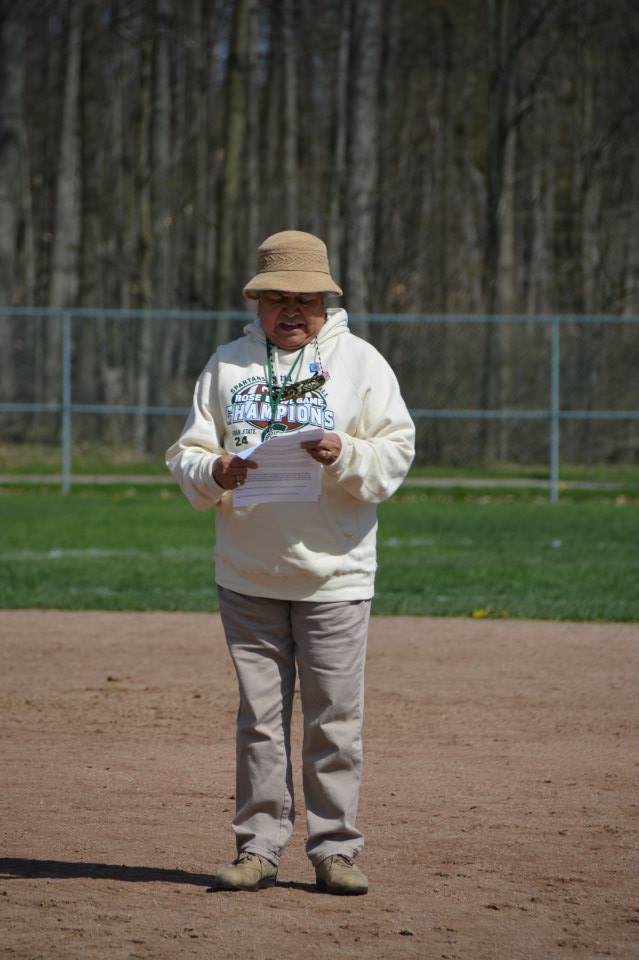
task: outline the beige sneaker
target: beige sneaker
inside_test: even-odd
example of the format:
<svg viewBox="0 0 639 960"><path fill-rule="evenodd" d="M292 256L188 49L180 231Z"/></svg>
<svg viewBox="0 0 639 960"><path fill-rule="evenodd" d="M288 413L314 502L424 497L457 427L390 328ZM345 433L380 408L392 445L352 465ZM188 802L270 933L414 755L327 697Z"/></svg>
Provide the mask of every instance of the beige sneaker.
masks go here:
<svg viewBox="0 0 639 960"><path fill-rule="evenodd" d="M249 852L241 852L235 860L220 869L214 876L214 884L218 889L240 891L255 891L262 888L275 885L277 875L277 867L260 855Z"/></svg>
<svg viewBox="0 0 639 960"><path fill-rule="evenodd" d="M368 879L354 863L352 859L344 855L334 855L326 858L315 867L317 888L331 893L341 895L359 895L368 893Z"/></svg>

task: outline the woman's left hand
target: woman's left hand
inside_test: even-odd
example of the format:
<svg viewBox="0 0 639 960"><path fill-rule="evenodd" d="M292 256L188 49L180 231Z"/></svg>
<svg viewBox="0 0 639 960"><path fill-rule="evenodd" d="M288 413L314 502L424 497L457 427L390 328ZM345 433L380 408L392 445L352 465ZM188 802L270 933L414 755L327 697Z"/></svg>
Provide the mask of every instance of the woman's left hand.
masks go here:
<svg viewBox="0 0 639 960"><path fill-rule="evenodd" d="M342 444L339 435L332 433L325 433L321 440L317 441L310 441L302 442L301 445L310 455L315 460L325 466L330 465L336 461L341 451Z"/></svg>

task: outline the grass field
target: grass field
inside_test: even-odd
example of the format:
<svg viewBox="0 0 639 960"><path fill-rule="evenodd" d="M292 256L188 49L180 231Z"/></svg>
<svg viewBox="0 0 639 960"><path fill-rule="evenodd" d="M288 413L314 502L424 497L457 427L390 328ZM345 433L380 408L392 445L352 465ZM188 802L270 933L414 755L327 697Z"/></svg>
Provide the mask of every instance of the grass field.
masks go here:
<svg viewBox="0 0 639 960"><path fill-rule="evenodd" d="M621 621L639 620L639 580L639 506L626 502L571 501L553 506L540 499L528 502L481 498L461 500L414 493L407 487L400 496L380 508L379 567L374 613L383 614L451 615ZM213 518L193 511L176 490L133 488L101 489L92 488L74 492L66 498L53 491L4 490L0 496L0 518L3 534L0 550L0 607L11 608L107 609L199 611L216 609L212 566Z"/></svg>

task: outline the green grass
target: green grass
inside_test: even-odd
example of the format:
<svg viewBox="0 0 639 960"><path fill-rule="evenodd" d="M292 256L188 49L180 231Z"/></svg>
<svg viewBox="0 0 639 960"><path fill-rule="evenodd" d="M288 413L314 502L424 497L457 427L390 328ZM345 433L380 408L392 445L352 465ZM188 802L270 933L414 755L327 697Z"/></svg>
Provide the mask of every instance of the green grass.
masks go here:
<svg viewBox="0 0 639 960"><path fill-rule="evenodd" d="M480 615L585 620L639 620L639 590L638 506L576 501L552 506L546 502L461 501L418 496L391 501L380 508L379 570L374 611L378 614ZM89 487L62 498L57 492L3 491L0 495L0 520L3 536L0 548L0 606L77 609L214 610L216 605L211 557L213 540L212 515L195 513L178 492L145 488L99 489Z"/></svg>
<svg viewBox="0 0 639 960"><path fill-rule="evenodd" d="M549 481L549 465L526 465L511 463L504 463L485 467L433 465L413 467L410 472L411 477L429 478L433 479L455 477L467 479L497 479L540 480ZM560 476L562 481L607 482L634 485L639 484L639 465L626 464L618 465L597 464L587 465L560 464Z"/></svg>
<svg viewBox="0 0 639 960"><path fill-rule="evenodd" d="M635 588L639 578L639 508L598 503L552 503L400 502L382 508L383 527L380 542L380 576L377 594L378 613L461 615L475 612L479 615L578 620L639 620L639 591Z"/></svg>
<svg viewBox="0 0 639 960"><path fill-rule="evenodd" d="M396 500L419 502L436 500L440 502L455 501L490 503L531 502L529 503L548 502L549 495L547 490L539 487L501 486L497 488L488 484L484 486L431 486L427 488L411 485L410 477L396 496ZM560 486L559 497L562 502L618 503L622 505L626 500L639 504L639 487L616 487L612 490L608 489L566 489Z"/></svg>

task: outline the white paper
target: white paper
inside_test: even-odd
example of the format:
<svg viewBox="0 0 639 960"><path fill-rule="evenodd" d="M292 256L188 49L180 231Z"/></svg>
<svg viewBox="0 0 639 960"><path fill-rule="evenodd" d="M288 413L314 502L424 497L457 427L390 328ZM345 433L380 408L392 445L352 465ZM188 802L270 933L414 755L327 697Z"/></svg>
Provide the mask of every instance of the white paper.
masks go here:
<svg viewBox="0 0 639 960"><path fill-rule="evenodd" d="M248 469L245 483L233 491L233 506L241 506L272 502L310 502L319 500L321 485L321 465L316 461L300 446L301 442L321 440L324 434L323 428L311 427L289 432L276 433L266 440L239 453L239 458L252 460L258 464L258 469Z"/></svg>

